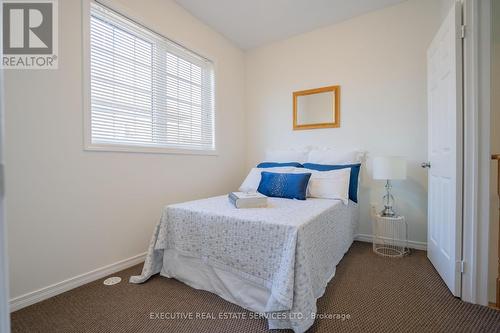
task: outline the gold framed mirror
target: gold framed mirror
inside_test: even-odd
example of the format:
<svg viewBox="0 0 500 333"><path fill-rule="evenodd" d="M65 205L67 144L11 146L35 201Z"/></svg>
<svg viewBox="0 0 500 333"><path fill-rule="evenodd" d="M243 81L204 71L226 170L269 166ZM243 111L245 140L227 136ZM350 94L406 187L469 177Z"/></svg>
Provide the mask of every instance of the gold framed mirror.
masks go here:
<svg viewBox="0 0 500 333"><path fill-rule="evenodd" d="M340 87L339 85L293 92L293 130L315 129L322 128L336 128L340 127Z"/></svg>

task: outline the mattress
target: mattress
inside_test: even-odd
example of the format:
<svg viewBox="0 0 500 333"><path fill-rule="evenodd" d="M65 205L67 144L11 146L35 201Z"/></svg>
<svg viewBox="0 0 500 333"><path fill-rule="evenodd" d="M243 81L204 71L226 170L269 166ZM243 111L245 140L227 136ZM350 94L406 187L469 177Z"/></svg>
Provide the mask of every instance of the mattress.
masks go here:
<svg viewBox="0 0 500 333"><path fill-rule="evenodd" d="M267 317L270 328L292 328L296 333L304 332L313 324L316 311L316 299L322 296L327 284L334 275L336 266L352 243L358 220L358 205L350 201L348 206L336 200L320 199L309 199L304 201L274 198L269 198L269 208L237 209L229 203L226 195L164 207L161 219L154 232L142 274L131 278L132 283L144 283L151 275L159 273L167 277L173 277L193 287L213 292L225 299L252 311L273 314Z"/></svg>

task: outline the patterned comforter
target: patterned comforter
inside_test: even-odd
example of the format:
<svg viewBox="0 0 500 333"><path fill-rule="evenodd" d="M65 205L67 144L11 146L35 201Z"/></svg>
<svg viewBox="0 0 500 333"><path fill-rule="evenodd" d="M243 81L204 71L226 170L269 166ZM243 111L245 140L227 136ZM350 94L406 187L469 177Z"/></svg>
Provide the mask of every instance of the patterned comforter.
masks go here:
<svg viewBox="0 0 500 333"><path fill-rule="evenodd" d="M130 283L143 283L151 276L161 271L164 249L174 249L179 252L199 259L207 264L233 273L243 279L269 289L271 295L265 307L266 312L280 312L280 316L268 316L269 328L290 328L299 333L306 331L314 322L313 316L316 312L316 300L323 295L327 284L334 274L336 266L350 246L357 226L358 214L358 205L350 201L347 207L339 201L323 199L308 199L304 201L273 198L268 199L269 204L268 208L237 209L229 203L226 195L211 198L172 205L165 207L160 221L157 225L150 243L142 274L130 278Z"/></svg>

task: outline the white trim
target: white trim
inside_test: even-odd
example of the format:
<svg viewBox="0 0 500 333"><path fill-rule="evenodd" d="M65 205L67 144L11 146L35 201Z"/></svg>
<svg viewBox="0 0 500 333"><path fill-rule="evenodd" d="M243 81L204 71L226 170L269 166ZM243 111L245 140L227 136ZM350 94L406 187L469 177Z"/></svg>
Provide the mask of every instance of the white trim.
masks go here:
<svg viewBox="0 0 500 333"><path fill-rule="evenodd" d="M10 300L10 311L12 312L44 300L83 285L138 264L144 261L147 253L145 252L117 262L94 270L68 279L40 289L14 298Z"/></svg>
<svg viewBox="0 0 500 333"><path fill-rule="evenodd" d="M478 170L479 174L478 185L478 217L476 221L478 230L477 248L476 257L477 262L476 303L487 306L488 304L488 274L489 258L490 198L490 171L491 161L490 122L491 110L490 106L491 102L491 84L490 80L491 72L491 0L476 0L478 3L479 26L478 53L478 107L479 127L478 131L479 135L478 148Z"/></svg>
<svg viewBox="0 0 500 333"><path fill-rule="evenodd" d="M469 263L470 270L465 271L462 275L462 300L475 303L476 295L475 291L477 263L474 259L475 255L477 232L477 224L473 221L477 220L477 180L478 176L477 167L477 144L478 138L477 121L477 63L476 59L477 55L474 50L477 49L477 18L477 3L473 4L472 1L464 1L464 22L467 26L464 44L464 156L464 201L463 208L464 212L463 239L463 249L462 260Z"/></svg>
<svg viewBox="0 0 500 333"><path fill-rule="evenodd" d="M408 240L408 246L413 249L422 250L426 251L427 249L427 243L425 242L414 241ZM359 241L372 243L373 241L373 235L369 234L358 234L355 236L355 240Z"/></svg>
<svg viewBox="0 0 500 333"><path fill-rule="evenodd" d="M464 96L465 100L464 107L464 205L463 254L462 259L471 267L462 274L462 300L473 303L488 305L488 284L489 210L490 142L490 59L491 37L491 0L464 0L464 19L466 27L466 35L464 43Z"/></svg>
<svg viewBox="0 0 500 333"><path fill-rule="evenodd" d="M159 147L153 147L129 145L109 144L90 144L86 142L83 150L90 151L113 152L123 152L144 153L167 154L195 155L219 156L217 150L204 150L167 148ZM83 129L89 134L85 135L88 137L90 136L90 128Z"/></svg>
<svg viewBox="0 0 500 333"><path fill-rule="evenodd" d="M216 109L217 105L217 83L218 71L217 60L209 54L194 47L188 43L181 43L173 38L165 36L168 39L182 47L187 49L195 53L205 59L209 59L213 66L214 82L213 92L214 96L213 101L214 105L213 128L215 150L203 150L161 147L154 147L118 144L93 144L91 140L91 119L90 96L90 2L99 3L108 7L126 17L127 17L157 34L164 37L164 35L151 28L142 17L132 14L132 10L127 7L112 0L82 0L82 94L83 100L82 104L83 112L83 150L88 151L113 152L144 153L167 154L194 155L218 156L218 149L217 141L218 135L217 131L219 127Z"/></svg>
<svg viewBox="0 0 500 333"><path fill-rule="evenodd" d="M5 191L4 154L4 122L5 118L4 99L4 81L3 70L0 69L0 333L6 333L10 332L10 324L8 300L9 298L9 282L8 265L7 242L7 232L5 213ZM0 57L3 52L3 35L0 33ZM3 6L0 6L0 17L3 17Z"/></svg>

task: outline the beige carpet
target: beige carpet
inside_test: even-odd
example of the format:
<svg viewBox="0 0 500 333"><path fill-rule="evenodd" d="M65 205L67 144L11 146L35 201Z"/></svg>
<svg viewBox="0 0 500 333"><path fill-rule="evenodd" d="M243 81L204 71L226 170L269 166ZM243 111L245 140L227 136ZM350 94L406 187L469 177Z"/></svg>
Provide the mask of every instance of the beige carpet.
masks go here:
<svg viewBox="0 0 500 333"><path fill-rule="evenodd" d="M331 281L324 296L318 300L318 313L350 315L349 319L328 318L317 320L309 332L500 332L500 312L486 307L465 303L452 296L422 251L417 251L404 259L387 259L371 253L371 244L355 242L338 267L335 278ZM247 311L208 292L193 289L175 280L156 276L143 285L133 285L125 282L129 276L140 272L140 265L115 274L125 280L116 286L104 286L101 280L86 285L18 311L12 314L12 332L25 332L185 332L193 333L204 332L268 332L266 321L262 319L213 319L226 312L235 316L250 315ZM195 316L197 312L208 317L195 319L150 318L151 314L173 318L178 313Z"/></svg>

